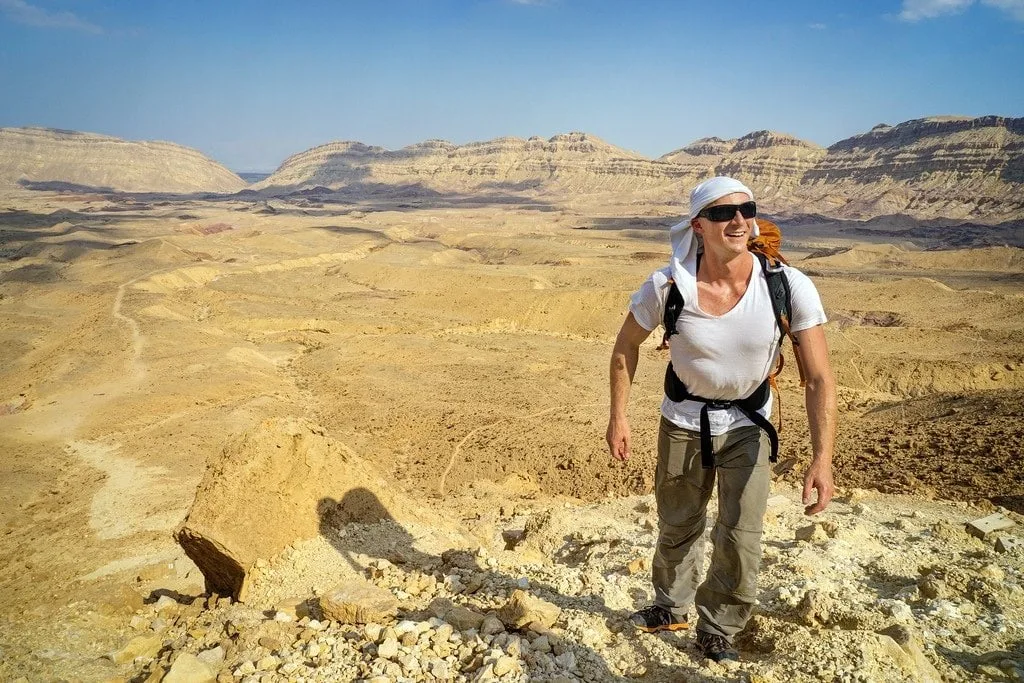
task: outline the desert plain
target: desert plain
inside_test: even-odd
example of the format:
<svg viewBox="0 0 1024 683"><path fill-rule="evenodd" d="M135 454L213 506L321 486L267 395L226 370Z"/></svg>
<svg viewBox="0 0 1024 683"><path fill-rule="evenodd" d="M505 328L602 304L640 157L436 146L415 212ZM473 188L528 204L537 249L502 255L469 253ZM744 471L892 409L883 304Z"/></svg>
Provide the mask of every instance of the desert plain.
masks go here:
<svg viewBox="0 0 1024 683"><path fill-rule="evenodd" d="M782 452L766 527L765 562L756 617L740 641L745 660L729 667L705 662L691 649L689 632L653 636L631 632L625 618L650 598L649 565L657 527L651 493L664 356L657 332L644 346L630 404L635 453L627 463L612 462L606 449L608 355L634 289L668 258L667 228L684 212L684 204L564 198L473 199L115 193L12 189L0 204L0 680L293 680L784 681L1021 680L1024 675L1024 554L966 534L965 523L998 512L1017 524L1000 534L1010 547L1024 536L1024 251L1019 227L943 233L915 221L780 220L789 262L813 276L829 316L827 335L839 388L839 431L835 457L837 500L816 519L803 516L798 483L810 451L802 398L792 362L781 377ZM203 576L174 539L207 472L245 444L263 450L314 441L387 493L351 514L254 565L244 601L207 600ZM394 623L348 625L296 609L356 575L393 592L400 606ZM461 629L445 625L435 601L448 600L483 615L500 610L518 588L562 610L548 629L520 629L493 619ZM200 678L185 678L178 660L202 662ZM223 501L243 525L249 507Z"/></svg>

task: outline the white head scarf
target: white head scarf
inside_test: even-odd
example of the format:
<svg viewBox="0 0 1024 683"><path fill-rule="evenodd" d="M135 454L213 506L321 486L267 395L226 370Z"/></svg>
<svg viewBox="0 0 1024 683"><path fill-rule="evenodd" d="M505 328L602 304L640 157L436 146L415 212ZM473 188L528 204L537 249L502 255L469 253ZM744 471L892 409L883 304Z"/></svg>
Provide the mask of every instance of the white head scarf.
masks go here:
<svg viewBox="0 0 1024 683"><path fill-rule="evenodd" d="M689 218L669 228L672 247L672 253L670 264L672 277L682 293L686 307L696 306L697 297L696 284L697 256L699 243L692 229L691 222L703 208L720 198L732 193L741 192L754 199L753 192L740 181L724 176L717 176L699 183L690 193ZM756 237L760 232L755 219L751 235Z"/></svg>

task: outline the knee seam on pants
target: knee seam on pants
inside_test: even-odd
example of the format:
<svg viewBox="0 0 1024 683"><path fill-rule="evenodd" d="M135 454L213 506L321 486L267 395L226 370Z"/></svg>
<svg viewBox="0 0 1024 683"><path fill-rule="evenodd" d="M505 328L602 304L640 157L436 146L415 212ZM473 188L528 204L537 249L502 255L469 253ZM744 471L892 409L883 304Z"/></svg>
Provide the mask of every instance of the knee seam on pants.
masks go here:
<svg viewBox="0 0 1024 683"><path fill-rule="evenodd" d="M759 534L763 533L763 527L750 528L737 526L733 526L722 523L718 523L719 528L727 530L744 533L754 533Z"/></svg>
<svg viewBox="0 0 1024 683"><path fill-rule="evenodd" d="M658 517L659 524L670 528L674 530L681 530L688 531L694 529L707 521L706 513L699 513L686 518L680 523L674 523L667 521L661 516Z"/></svg>

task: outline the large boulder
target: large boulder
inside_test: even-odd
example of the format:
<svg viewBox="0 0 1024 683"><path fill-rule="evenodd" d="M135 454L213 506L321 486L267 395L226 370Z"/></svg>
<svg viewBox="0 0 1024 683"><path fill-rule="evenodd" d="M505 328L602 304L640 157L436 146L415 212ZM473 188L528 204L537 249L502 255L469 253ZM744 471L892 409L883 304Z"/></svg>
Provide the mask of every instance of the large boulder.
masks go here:
<svg viewBox="0 0 1024 683"><path fill-rule="evenodd" d="M220 455L209 462L190 512L175 533L176 540L204 574L207 592L241 598L245 577L257 559L270 559L298 540L315 537L324 530L352 521L372 522L395 517L392 511L400 510L409 515L407 502L400 508L382 481L378 481L367 464L347 447L327 436L322 428L303 418L268 419L226 446Z"/></svg>

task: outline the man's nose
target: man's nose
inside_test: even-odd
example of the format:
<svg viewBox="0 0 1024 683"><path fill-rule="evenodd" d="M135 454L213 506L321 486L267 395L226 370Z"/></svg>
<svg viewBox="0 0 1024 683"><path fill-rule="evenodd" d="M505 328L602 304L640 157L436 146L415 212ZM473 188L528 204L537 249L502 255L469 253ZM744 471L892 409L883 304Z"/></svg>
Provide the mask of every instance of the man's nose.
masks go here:
<svg viewBox="0 0 1024 683"><path fill-rule="evenodd" d="M738 225L745 225L745 220L742 215L738 207L737 207L732 218L730 219L730 223L734 223Z"/></svg>

